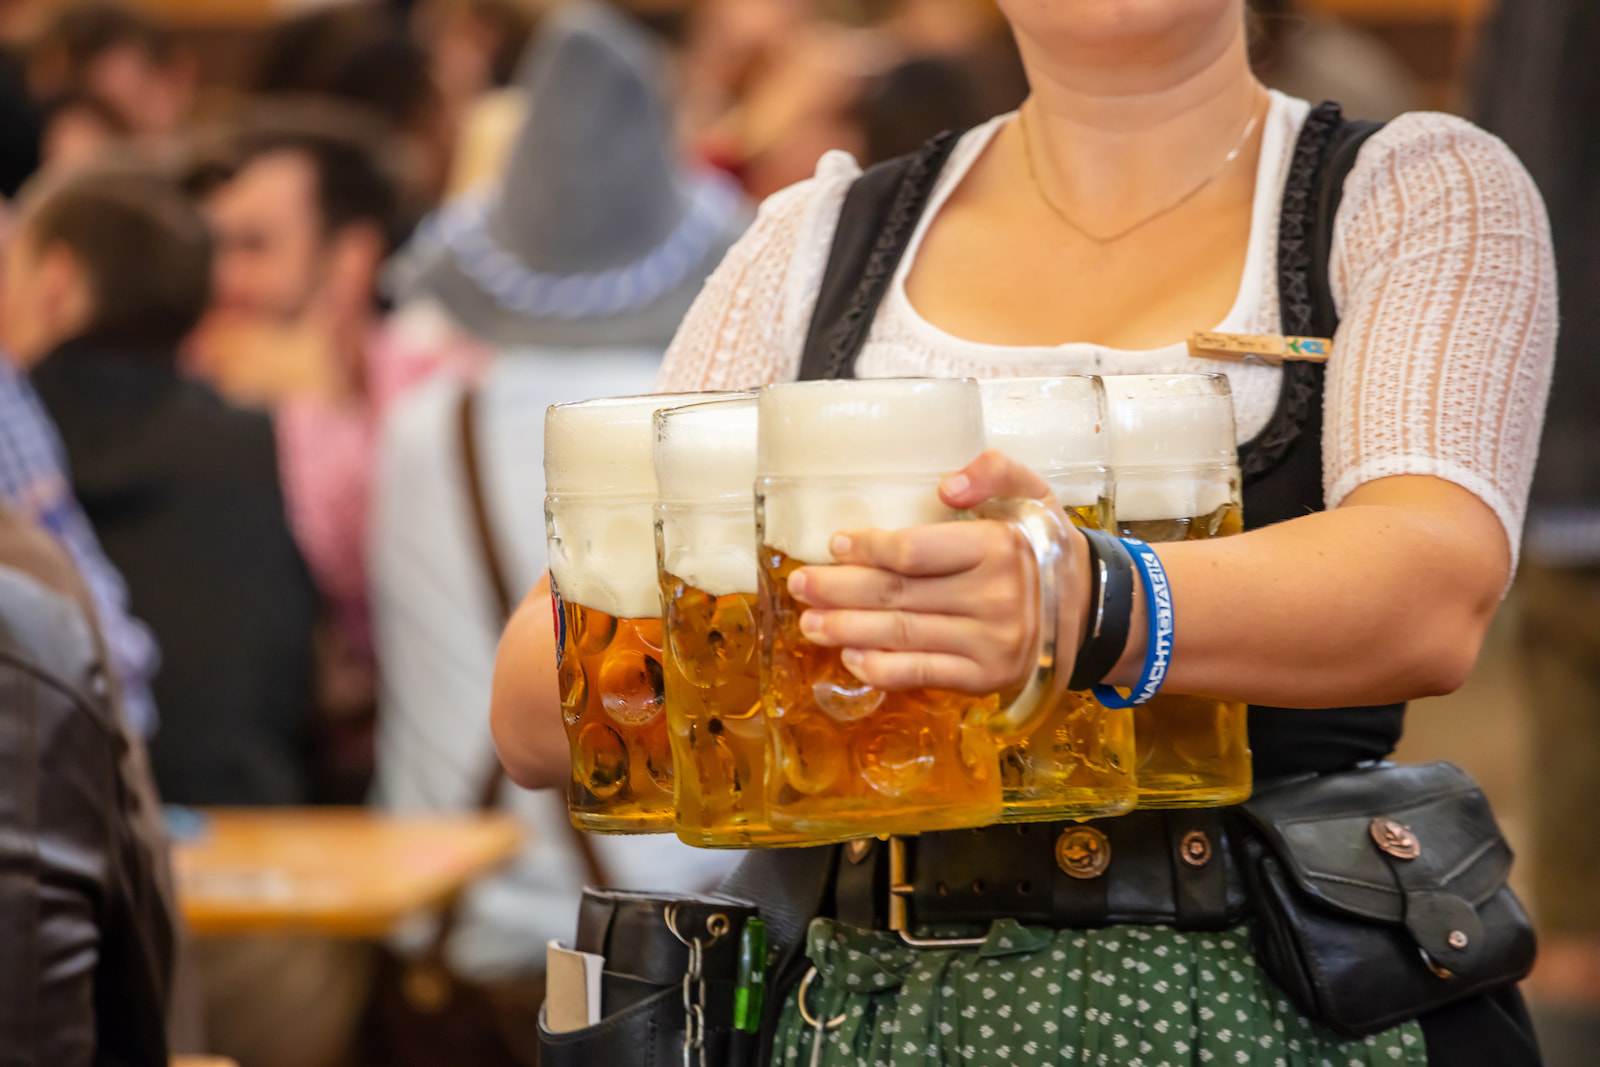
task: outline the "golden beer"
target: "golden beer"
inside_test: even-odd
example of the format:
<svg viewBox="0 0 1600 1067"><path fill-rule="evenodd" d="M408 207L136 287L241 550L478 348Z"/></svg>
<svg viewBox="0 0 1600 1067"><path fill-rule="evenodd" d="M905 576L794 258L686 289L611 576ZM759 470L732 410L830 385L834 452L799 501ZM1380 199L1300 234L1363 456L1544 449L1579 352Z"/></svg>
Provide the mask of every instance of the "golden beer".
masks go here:
<svg viewBox="0 0 1600 1067"><path fill-rule="evenodd" d="M574 824L585 831L620 833L663 832L672 829L673 766L666 719L661 596L655 563L653 512L657 492L651 454L655 410L724 394L680 394L596 400L551 407L545 428L546 521L556 627L559 689L572 760L569 805Z"/></svg>
<svg viewBox="0 0 1600 1067"><path fill-rule="evenodd" d="M838 649L815 646L801 635L798 621L802 608L789 593L786 579L802 562L764 546L761 561L763 628L772 638L761 665L773 754L767 784L768 807L785 823L806 831L838 834L905 833L993 823L1001 813L997 745L987 726L999 700L934 689L881 690L865 685L843 666Z"/></svg>
<svg viewBox="0 0 1600 1067"><path fill-rule="evenodd" d="M573 820L581 829L609 832L666 829L672 803L673 765L664 710L664 677L662 663L662 623L660 619L619 619L598 610L558 601L560 648L558 667L563 713L572 749L573 775L569 797Z"/></svg>
<svg viewBox="0 0 1600 1067"><path fill-rule="evenodd" d="M1133 711L1106 709L1086 693L1062 692L1035 732L1001 749L1000 762L1006 822L1093 818L1120 814L1133 809L1136 797ZM980 382L988 443L1043 476L1074 526L1112 530L1110 437L1101 381L1088 375L1051 378L995 379Z"/></svg>
<svg viewBox="0 0 1600 1067"><path fill-rule="evenodd" d="M676 831L681 841L702 847L739 847L818 843L819 839L795 832L775 830L767 819L764 789L768 736L760 699L757 612L757 597L737 592L715 597L663 572L663 588L671 594L667 602L669 643L666 666L670 737L678 770L675 795Z"/></svg>
<svg viewBox="0 0 1600 1067"><path fill-rule="evenodd" d="M764 792L767 740L760 695L753 488L756 458L756 400L747 396L666 410L656 413L654 460L660 492L656 509L656 550L665 620L665 676L666 720L675 762L675 830L682 841L702 847L740 847L818 842L799 833L772 829L767 819Z"/></svg>
<svg viewBox="0 0 1600 1067"><path fill-rule="evenodd" d="M831 563L830 539L838 531L872 528L891 530L952 520L959 517L937 497L940 478L963 467L984 449L981 400L971 379L900 379L808 382L769 386L761 391L757 482L762 696L769 736L766 805L774 826L837 837L910 833L993 823L1002 813L996 730L1022 732L1038 718L1042 695L1053 689L1055 581L1041 579L1041 665L1018 700L1001 713L998 698L925 688L886 691L864 684L843 666L840 650L813 645L799 630L801 606L789 592L787 579L799 566ZM1039 506L1022 502L1007 516L1028 534L1044 575L1057 576L1062 539L1033 528L1024 508Z"/></svg>
<svg viewBox="0 0 1600 1067"><path fill-rule="evenodd" d="M1118 533L1154 544L1228 536L1242 532L1243 522L1231 392L1224 374L1105 377L1112 419ZM1139 808L1209 807L1237 803L1250 797L1252 774L1245 703L1163 693L1134 710Z"/></svg>

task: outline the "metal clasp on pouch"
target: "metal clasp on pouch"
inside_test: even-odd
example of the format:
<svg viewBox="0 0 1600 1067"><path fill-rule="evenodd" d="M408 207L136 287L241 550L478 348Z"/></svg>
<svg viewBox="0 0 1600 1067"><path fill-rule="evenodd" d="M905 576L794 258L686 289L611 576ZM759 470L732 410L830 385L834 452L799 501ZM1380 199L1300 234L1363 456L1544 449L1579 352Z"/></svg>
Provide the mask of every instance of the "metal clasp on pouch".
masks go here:
<svg viewBox="0 0 1600 1067"><path fill-rule="evenodd" d="M890 836L887 841L889 861L889 879L887 911L889 929L897 933L903 942L912 947L923 948L979 947L986 943L988 937L938 939L914 937L910 932L913 926L910 904L910 899L914 891L907 872L906 844L903 838Z"/></svg>
<svg viewBox="0 0 1600 1067"><path fill-rule="evenodd" d="M1189 355L1194 358L1257 363L1277 367L1289 361L1324 363L1330 358L1333 350L1333 340L1326 338L1267 335L1252 335L1212 332L1195 332L1188 341Z"/></svg>

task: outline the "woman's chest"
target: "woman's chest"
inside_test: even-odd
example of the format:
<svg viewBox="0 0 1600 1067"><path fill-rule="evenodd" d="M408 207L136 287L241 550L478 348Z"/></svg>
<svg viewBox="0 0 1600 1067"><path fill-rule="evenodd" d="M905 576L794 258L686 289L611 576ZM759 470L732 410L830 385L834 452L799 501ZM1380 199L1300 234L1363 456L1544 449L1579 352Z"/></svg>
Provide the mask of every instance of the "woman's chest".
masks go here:
<svg viewBox="0 0 1600 1067"><path fill-rule="evenodd" d="M1214 329L1234 308L1248 262L1252 235L1250 189L1206 205L1188 205L1180 215L1156 219L1112 240L1094 240L1043 209L1020 210L1009 205L992 209L956 197L932 218L903 275L903 294L925 320L953 336L1006 346L1048 346L1074 340L1122 350L1154 349L1185 340L1193 331Z"/></svg>

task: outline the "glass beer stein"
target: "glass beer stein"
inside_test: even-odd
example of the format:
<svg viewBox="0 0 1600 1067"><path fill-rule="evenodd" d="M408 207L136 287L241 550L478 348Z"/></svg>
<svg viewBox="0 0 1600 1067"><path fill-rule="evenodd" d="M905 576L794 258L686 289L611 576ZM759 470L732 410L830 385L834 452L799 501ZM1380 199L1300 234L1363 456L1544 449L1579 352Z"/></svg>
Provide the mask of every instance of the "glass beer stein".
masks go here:
<svg viewBox="0 0 1600 1067"><path fill-rule="evenodd" d="M1088 693L1062 692L1035 732L1001 749L1000 762L1005 822L1106 817L1132 810L1136 799L1133 711L1106 709ZM1110 435L1101 380L1088 375L1048 378L980 380L988 445L1029 466L1046 480L1069 519L1077 526L1112 531Z"/></svg>
<svg viewBox="0 0 1600 1067"><path fill-rule="evenodd" d="M837 531L867 528L896 529L958 518L936 494L940 478L968 464L984 447L981 400L971 379L891 379L809 382L768 386L759 394L758 507L762 695L768 730L767 809L773 825L827 837L909 833L992 823L1002 815L999 744L1032 729L1055 690L1056 590L1061 582L1066 530L1053 511L1034 501L1008 502L984 513L1018 523L1034 549L1040 576L1040 645L1036 667L1021 695L1002 711L997 698L926 688L886 691L864 684L843 666L839 650L810 644L798 629L802 607L789 592L786 579L799 565L832 563L829 541Z"/></svg>
<svg viewBox="0 0 1600 1067"><path fill-rule="evenodd" d="M655 560L653 522L657 488L651 456L655 410L732 393L699 393L606 399L551 406L545 426L546 523L557 642L559 690L573 760L568 804L574 824L585 831L623 833L671 831L673 800L673 767L664 710L661 603Z"/></svg>
<svg viewBox="0 0 1600 1067"><path fill-rule="evenodd" d="M1210 539L1242 532L1242 512L1232 399L1227 377L1221 373L1147 376L1107 376L1104 381L1111 416L1117 532L1152 543ZM1245 703L1163 693L1135 710L1139 808L1209 807L1240 802L1250 796L1252 776Z"/></svg>
<svg viewBox="0 0 1600 1067"><path fill-rule="evenodd" d="M675 765L675 830L682 841L701 847L741 847L816 842L804 835L772 829L766 815L764 788L767 736L761 705L758 650L756 532L754 497L757 439L757 399L748 395L659 411L655 415L654 463L659 487L655 524L656 554L665 622L664 669L666 719Z"/></svg>

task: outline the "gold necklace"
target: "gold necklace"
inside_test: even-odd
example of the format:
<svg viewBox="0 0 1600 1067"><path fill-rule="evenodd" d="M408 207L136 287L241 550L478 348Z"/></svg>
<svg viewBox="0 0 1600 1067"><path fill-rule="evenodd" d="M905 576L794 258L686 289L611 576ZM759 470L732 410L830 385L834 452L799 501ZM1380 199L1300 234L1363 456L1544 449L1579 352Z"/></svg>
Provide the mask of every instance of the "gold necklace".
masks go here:
<svg viewBox="0 0 1600 1067"><path fill-rule="evenodd" d="M1093 233L1071 218L1050 196L1039 179L1032 150L1027 117L1028 111L1025 106L1018 112L1018 121L1027 168L1030 179L1041 200L1060 220L1095 244L1103 246L1116 242L1184 205L1222 176L1238 156L1257 126L1260 116L1258 109L1253 106L1251 116L1237 142L1214 171L1175 200L1118 232L1104 236Z"/></svg>

